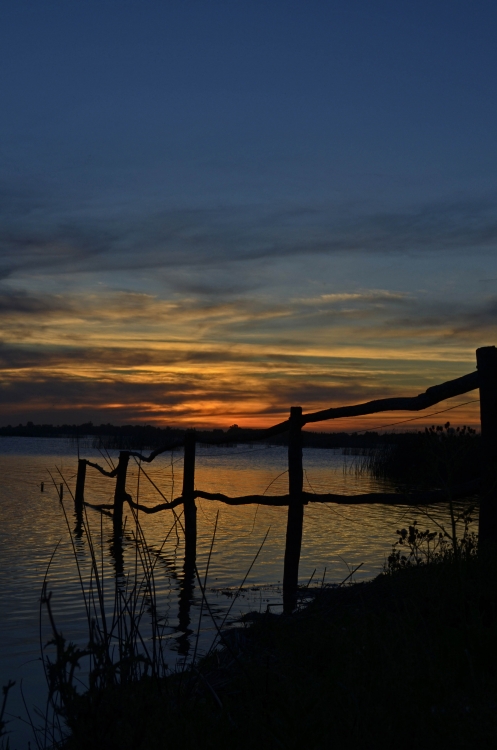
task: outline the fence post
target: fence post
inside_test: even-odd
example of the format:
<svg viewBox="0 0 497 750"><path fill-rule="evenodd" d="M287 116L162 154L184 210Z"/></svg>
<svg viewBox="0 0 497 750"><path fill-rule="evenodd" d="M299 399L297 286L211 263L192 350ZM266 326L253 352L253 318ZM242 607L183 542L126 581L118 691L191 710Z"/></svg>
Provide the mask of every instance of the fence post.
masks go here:
<svg viewBox="0 0 497 750"><path fill-rule="evenodd" d="M497 350L495 346L489 346L476 349L476 356L480 382L480 409L482 452L482 485L480 499L479 534L480 550L483 546L489 551L497 552Z"/></svg>
<svg viewBox="0 0 497 750"><path fill-rule="evenodd" d="M197 511L194 497L195 479L195 460L196 438L195 429L188 429L185 434L184 455L183 486L182 492L184 511L185 547L185 575L186 573L186 567L194 568L196 556L197 521L196 517Z"/></svg>
<svg viewBox="0 0 497 750"><path fill-rule="evenodd" d="M114 537L118 538L122 537L122 526L123 506L126 494L126 476L129 459L129 451L121 451L119 455L119 459L116 477L116 482L114 498L113 523Z"/></svg>
<svg viewBox="0 0 497 750"><path fill-rule="evenodd" d="M298 584L298 575L302 536L303 522L303 502L302 498L303 482L302 449L302 407L291 407L289 423L288 461L289 483L289 503L284 564L283 587L283 604L285 613L290 614L294 609L296 602L296 595Z"/></svg>
<svg viewBox="0 0 497 750"><path fill-rule="evenodd" d="M75 511L78 521L82 518L84 502L84 492L86 472L86 468L87 464L85 459L78 459L78 467L74 500L75 502Z"/></svg>

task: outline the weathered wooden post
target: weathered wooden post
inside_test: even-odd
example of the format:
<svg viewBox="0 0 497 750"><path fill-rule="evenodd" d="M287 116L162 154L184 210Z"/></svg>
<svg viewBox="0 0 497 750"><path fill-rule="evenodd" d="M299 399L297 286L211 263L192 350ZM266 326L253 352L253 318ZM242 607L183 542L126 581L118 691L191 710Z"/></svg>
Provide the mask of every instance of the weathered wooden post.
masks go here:
<svg viewBox="0 0 497 750"><path fill-rule="evenodd" d="M84 501L84 491L87 463L85 459L78 459L78 467L74 500L75 502L75 512L78 522L82 520Z"/></svg>
<svg viewBox="0 0 497 750"><path fill-rule="evenodd" d="M298 575L302 536L304 507L302 498L303 482L302 449L302 407L291 407L289 423L288 461L289 481L289 502L284 563L283 588L283 604L285 613L290 614L294 609L296 602L296 595L298 584Z"/></svg>
<svg viewBox="0 0 497 750"><path fill-rule="evenodd" d="M479 539L480 549L485 549L492 553L497 553L497 349L494 345L476 349L477 366L480 382L480 406L482 457L482 485L480 498Z"/></svg>
<svg viewBox="0 0 497 750"><path fill-rule="evenodd" d="M185 546L185 566L189 566L194 567L196 559L197 518L196 517L197 512L194 495L195 483L195 460L196 438L195 429L188 429L185 434L184 457L183 483L182 492L184 512Z"/></svg>
<svg viewBox="0 0 497 750"><path fill-rule="evenodd" d="M126 494L126 476L129 459L129 451L121 451L119 455L119 460L117 469L114 499L113 522L114 537L117 539L122 537L122 525L123 507Z"/></svg>

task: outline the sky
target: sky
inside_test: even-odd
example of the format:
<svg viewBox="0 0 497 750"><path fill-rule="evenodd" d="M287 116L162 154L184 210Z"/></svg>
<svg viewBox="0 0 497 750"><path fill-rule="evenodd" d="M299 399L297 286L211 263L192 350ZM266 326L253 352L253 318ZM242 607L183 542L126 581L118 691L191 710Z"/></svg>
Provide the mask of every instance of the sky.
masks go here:
<svg viewBox="0 0 497 750"><path fill-rule="evenodd" d="M497 6L494 1L303 0L167 0L85 0L3 0L0 15L0 424L108 422L207 427L268 426L285 418L291 405L302 405L304 412L398 395L407 396L474 370L476 347L497 344L497 44ZM413 415L393 413L319 425L319 429L356 430L391 423ZM427 422L478 423L478 403L471 403ZM441 405L441 409L479 397L475 392Z"/></svg>

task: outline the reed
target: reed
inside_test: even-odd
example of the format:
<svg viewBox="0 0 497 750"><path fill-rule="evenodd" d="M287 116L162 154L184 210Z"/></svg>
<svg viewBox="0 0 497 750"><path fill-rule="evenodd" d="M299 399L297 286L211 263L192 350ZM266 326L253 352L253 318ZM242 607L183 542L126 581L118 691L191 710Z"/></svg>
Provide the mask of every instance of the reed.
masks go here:
<svg viewBox="0 0 497 750"><path fill-rule="evenodd" d="M235 632L224 649L210 653L193 668L188 692L178 692L178 675L170 674L163 683L144 679L101 694L99 702L82 711L70 737L63 743L66 750L94 747L127 750L179 748L289 748L365 748L414 747L493 748L497 734L495 711L497 703L497 655L493 646L497 625L497 613L492 603L496 567L483 566L475 556L463 563L462 571L466 585L463 606L454 561L450 559L396 570L371 582L336 588L324 588L311 604L289 617L262 615L251 626Z"/></svg>
<svg viewBox="0 0 497 750"><path fill-rule="evenodd" d="M477 541L472 529L472 509L456 510L450 492L465 440L474 438L473 432L450 432L450 426L425 433L427 475L446 489L451 523L434 531L418 529L418 523L400 531L383 575L366 585L324 587L309 605L287 618L262 614L252 626L227 637L218 626L217 634L222 645L180 672L168 671L162 649L161 628L154 595L154 560L150 557L137 516L132 541L137 547L134 579L116 576L113 617L106 619L105 586L86 517L84 530L91 552L91 585L83 588L92 636L85 652L66 643L57 631L46 589L43 597L52 622L54 657L47 664L50 700L59 722L59 734L47 733L53 745L71 750L90 747L122 750L177 747L181 748L326 747L336 744L344 748L386 748L400 743L408 748L417 746L463 748L475 744L491 748L497 737L495 710L497 703L497 655L492 647L497 630L497 611L493 589L497 565L491 558L483 563L476 555ZM74 683L75 666L85 659L91 659L89 689L80 694ZM195 570L204 608L211 613L205 594L207 581ZM143 635L145 627L151 627L151 637Z"/></svg>
<svg viewBox="0 0 497 750"><path fill-rule="evenodd" d="M62 747L138 747L144 734L149 712L144 705L163 703L178 716L191 712L198 695L207 688L213 697L215 692L206 679L202 660L197 657L203 609L211 616L215 632L209 653L219 641L229 650L231 646L222 629L231 610L232 603L219 627L206 597L209 566L215 544L215 529L203 581L196 566L194 568L202 598L199 621L191 662L169 669L166 657L164 631L167 621L159 615L156 592L156 565L163 547L179 525L184 534L183 522L177 515L159 550L151 553L137 514L132 507L133 528L126 531L126 541L135 551L134 570L124 575L123 552L114 534L112 540L116 572L111 585L106 579L103 557L104 539L102 514L98 538L91 527L85 507L82 521L74 533L63 502L59 495L60 504L71 541L88 627L88 642L83 648L67 640L57 626L49 584L50 569L57 548L48 564L40 598L40 634L42 609L47 613L52 635L48 643L41 645L48 690L47 706L40 726L33 728L38 748L46 750ZM82 570L75 545L77 535L84 538L90 553L89 571ZM240 586L242 588L268 536L268 530ZM83 686L77 675L82 668L87 672L87 683Z"/></svg>
<svg viewBox="0 0 497 750"><path fill-rule="evenodd" d="M420 529L417 522L399 531L383 574L370 583L336 587L321 587L309 604L289 617L261 614L251 626L225 636L219 628L222 649L211 650L188 670L188 680L170 673L159 683L141 678L118 691L104 690L100 704L81 714L64 746L68 750L78 750L87 746L139 750L151 747L209 748L300 747L382 748L396 746L465 748L469 746L493 747L497 738L497 655L493 646L497 630L497 609L493 592L497 560L478 558L471 505L456 508L450 495L460 448L469 433L451 433L448 427L426 432L431 474L446 488L450 522L434 531ZM211 611L205 596L206 584L195 571L207 611Z"/></svg>
<svg viewBox="0 0 497 750"><path fill-rule="evenodd" d="M2 687L2 702L0 708L0 746L1 750L9 750L10 742L9 744L8 732L6 729L8 722L4 720L5 713L9 692L14 686L16 682L9 680L7 684Z"/></svg>
<svg viewBox="0 0 497 750"><path fill-rule="evenodd" d="M467 426L452 428L448 421L444 426L431 427L422 432L402 433L386 436L385 443L360 451L354 464L356 471L369 474L377 478L388 479L401 484L421 489L445 487L449 481L456 484L478 479L481 474L481 436L473 429Z"/></svg>
<svg viewBox="0 0 497 750"><path fill-rule="evenodd" d="M168 671L163 644L163 635L166 622L159 614L156 600L155 569L160 552L175 529L177 518L166 536L160 549L153 558L147 545L137 514L132 510L134 526L127 533L128 541L133 544L135 551L134 568L125 576L123 568L123 549L114 537L112 552L115 563L115 574L112 586L105 580L103 553L104 546L102 516L100 526L100 548L103 552L99 558L97 541L86 513L78 533L84 537L90 554L90 565L88 574L81 568L68 516L61 499L61 506L70 538L88 626L88 641L84 649L67 640L57 626L48 585L50 562L47 569L41 593L41 608L46 609L53 637L42 650L48 689L47 710L44 716L44 725L36 730L36 742L43 748L62 746L84 716L97 710L103 695L117 693L132 685L149 680L158 685L167 685L164 681ZM78 672L82 668L87 670L88 684L82 693Z"/></svg>

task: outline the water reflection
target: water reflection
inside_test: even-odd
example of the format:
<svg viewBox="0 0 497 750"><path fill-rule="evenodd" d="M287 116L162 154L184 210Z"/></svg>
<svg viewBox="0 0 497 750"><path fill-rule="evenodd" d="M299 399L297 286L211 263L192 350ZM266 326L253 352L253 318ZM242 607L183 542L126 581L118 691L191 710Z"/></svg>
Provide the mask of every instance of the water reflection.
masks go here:
<svg viewBox="0 0 497 750"><path fill-rule="evenodd" d="M109 550L109 554L113 564L115 572L116 585L124 587L125 586L124 565L124 552L122 538L114 534L108 539Z"/></svg>
<svg viewBox="0 0 497 750"><path fill-rule="evenodd" d="M0 612L1 684L23 678L27 705L41 705L46 695L39 660L39 595L48 560L60 540L48 577L56 620L65 637L84 646L88 640L88 621L80 587L74 552L87 590L92 579L92 553L97 560L105 591L105 606L112 620L115 584L123 591L130 586L142 561L153 574L153 594L144 588L147 619L160 618L162 636L172 667L177 659L190 656L198 631L200 651L207 651L216 633L208 610L199 622L201 596L194 568L185 564L185 552L180 523L169 511L135 518L128 509L123 538L114 540L111 519L88 509L84 515L76 513L68 491L63 499L73 537L69 537L57 491L48 479L47 470L57 465L73 490L76 480L77 458L75 447L62 440L0 439ZM251 611L278 610L280 605L287 509L267 506L229 506L199 499L198 514L197 568L203 581L217 512L219 520L207 584L207 595L213 613L221 623L232 602L232 619ZM395 531L423 513L408 507L308 505L305 509L300 572L300 582L307 582L316 568L315 580L322 580L326 568L326 583L340 582L362 562L355 579L368 579L380 571L396 537ZM232 448L215 450L199 448L196 461L196 488L233 495L260 493L281 494L287 492L286 448L266 447L248 450L245 446L238 451ZM350 463L344 472L343 458L337 451L304 449L305 490L348 494L392 489L389 485L358 474ZM177 454L160 458L146 472L168 500L179 494L183 458ZM88 468L85 485L85 500L95 503L112 503L115 482ZM150 482L140 482L139 466L130 462L126 489L139 503L151 506L163 501ZM269 535L238 599L232 601L269 527ZM439 522L447 521L447 508L439 507L429 512ZM50 639L49 627L42 617L41 637L44 644ZM12 695L12 713L24 714L19 691L17 706ZM86 459L99 460L87 446ZM16 736L12 746L28 746ZM433 528L432 520L423 520L424 526Z"/></svg>
<svg viewBox="0 0 497 750"><path fill-rule="evenodd" d="M191 562L185 562L183 572L183 579L180 587L179 598L178 623L177 630L180 634L176 641L178 652L181 656L188 657L191 646L190 636L194 633L190 627L191 619L191 608L193 604L193 600L195 577L195 569Z"/></svg>
<svg viewBox="0 0 497 750"><path fill-rule="evenodd" d="M75 514L75 524L74 528L73 533L75 540L81 540L83 533L83 523L82 514Z"/></svg>

